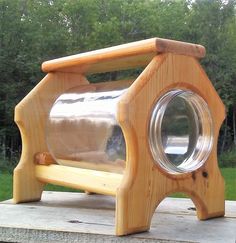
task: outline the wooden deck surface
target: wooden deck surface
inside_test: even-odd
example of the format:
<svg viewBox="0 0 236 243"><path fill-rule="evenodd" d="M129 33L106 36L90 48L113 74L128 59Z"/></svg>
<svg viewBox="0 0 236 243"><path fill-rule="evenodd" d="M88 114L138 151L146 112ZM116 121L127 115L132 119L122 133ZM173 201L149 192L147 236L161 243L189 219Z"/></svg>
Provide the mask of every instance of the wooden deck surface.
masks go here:
<svg viewBox="0 0 236 243"><path fill-rule="evenodd" d="M92 242L185 242L214 242L236 243L236 201L226 201L226 214L224 218L220 218L203 221L199 221L196 216L195 208L191 200L187 199L167 198L158 207L152 219L152 226L149 232L142 233L123 237L117 237L114 235L115 213L115 198L109 196L97 195L88 195L81 193L55 192L43 192L42 202L27 203L14 205L11 200L5 201L0 203L0 242Z"/></svg>

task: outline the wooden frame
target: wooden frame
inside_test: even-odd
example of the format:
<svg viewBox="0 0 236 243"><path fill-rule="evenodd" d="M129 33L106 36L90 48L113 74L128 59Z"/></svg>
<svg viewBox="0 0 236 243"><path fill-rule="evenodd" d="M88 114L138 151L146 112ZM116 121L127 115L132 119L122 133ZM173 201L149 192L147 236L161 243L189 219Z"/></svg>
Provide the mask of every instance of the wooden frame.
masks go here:
<svg viewBox="0 0 236 243"><path fill-rule="evenodd" d="M21 132L23 147L21 159L14 172L14 187L13 196L15 203L40 200L44 184L49 183L77 188L92 192L116 196L116 235L124 235L149 230L153 213L158 204L168 195L174 192L183 192L189 195L196 206L198 219L205 219L224 215L224 182L217 164L217 142L219 129L225 116L224 106L197 59L205 56L205 50L203 46L156 38L123 45L45 62L42 67L49 74L16 106L15 115L15 120ZM76 86L85 87L90 86L96 89L111 89L130 86L128 90L122 97L118 107L118 121L123 131L125 137L127 150L126 167L123 174L68 167L53 164L45 165L37 165L34 158L37 153L48 151L44 132L46 120L51 107L57 97L68 89ZM175 88L179 88L193 91L200 95L207 103L213 118L214 136L214 143L210 154L205 164L195 171L178 175L168 173L155 163L150 151L148 140L148 124L154 103L166 92ZM123 81L99 84L90 84L84 75L92 73L126 69L143 66L147 66L135 81Z"/></svg>

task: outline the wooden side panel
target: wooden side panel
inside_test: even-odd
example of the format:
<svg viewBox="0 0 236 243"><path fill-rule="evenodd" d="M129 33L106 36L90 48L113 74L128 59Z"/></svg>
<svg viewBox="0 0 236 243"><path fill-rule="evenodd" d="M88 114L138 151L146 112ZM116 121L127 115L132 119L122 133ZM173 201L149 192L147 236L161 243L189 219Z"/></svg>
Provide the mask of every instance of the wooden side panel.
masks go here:
<svg viewBox="0 0 236 243"><path fill-rule="evenodd" d="M34 155L38 152L43 151L47 151L47 147L45 137L45 125L48 114L53 103L59 95L68 89L81 84L88 84L88 82L82 75L74 74L52 73L46 76L15 108L15 120L20 130L22 138L22 153L20 161L14 171L14 175L13 198L15 203L40 200L42 190L44 183L39 182L36 178L35 172Z"/></svg>
<svg viewBox="0 0 236 243"><path fill-rule="evenodd" d="M80 74L66 73L50 73L16 106L15 113L15 120L21 132L23 146L21 159L18 165L14 171L14 177L13 198L16 203L30 201L40 200L42 190L44 183L37 181L35 173L35 163L36 159L40 164L39 160L43 163L49 164L54 162L50 155L47 157L47 148L45 134L45 124L51 107L58 96L67 90L75 87L80 92L85 92L91 90L111 90L129 87L133 80L120 80L120 81L89 84L86 78ZM80 167L91 168L98 166L99 170L102 165L93 165L86 163L80 163ZM120 167L116 167L112 170L116 170L119 174L124 170ZM105 166L108 171L113 169ZM34 158L37 154L39 158ZM44 155L39 152L45 152Z"/></svg>
<svg viewBox="0 0 236 243"><path fill-rule="evenodd" d="M152 216L155 209L160 202L169 194L175 192L183 192L189 195L197 207L197 211L199 219L205 219L224 215L224 181L218 168L216 151L219 128L225 116L224 106L209 80L195 58L185 56L170 54L164 54L155 57L124 96L120 103L119 110L119 121L125 133L128 148L130 148L127 161L127 168L121 185L118 190L117 197L116 223L117 223L116 234L121 235L148 230L150 226ZM214 145L211 153L208 159L204 165L195 172L178 175L171 175L164 171L159 165L154 162L149 148L148 139L148 130L149 120L153 106L157 99L169 90L176 88L189 89L194 91L204 98L208 105L213 118L214 132Z"/></svg>
<svg viewBox="0 0 236 243"><path fill-rule="evenodd" d="M128 79L130 80L123 80L113 81L97 83L90 84L93 85L96 89L96 91L110 91L114 90L123 89L130 87L130 85L136 80L132 79Z"/></svg>

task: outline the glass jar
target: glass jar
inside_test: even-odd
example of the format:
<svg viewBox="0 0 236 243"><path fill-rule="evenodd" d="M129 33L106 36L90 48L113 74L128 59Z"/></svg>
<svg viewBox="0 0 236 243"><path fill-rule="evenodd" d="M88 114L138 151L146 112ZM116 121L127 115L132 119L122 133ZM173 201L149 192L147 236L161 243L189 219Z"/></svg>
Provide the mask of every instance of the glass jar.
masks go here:
<svg viewBox="0 0 236 243"><path fill-rule="evenodd" d="M126 152L125 140L121 129L116 119L117 109L117 105L121 97L126 91L126 89L121 90L98 92L92 92L78 93L75 88L59 96L53 105L49 115L46 127L46 137L48 148L50 153L59 165L78 167L89 169L93 169L112 172L122 172L125 166Z"/></svg>

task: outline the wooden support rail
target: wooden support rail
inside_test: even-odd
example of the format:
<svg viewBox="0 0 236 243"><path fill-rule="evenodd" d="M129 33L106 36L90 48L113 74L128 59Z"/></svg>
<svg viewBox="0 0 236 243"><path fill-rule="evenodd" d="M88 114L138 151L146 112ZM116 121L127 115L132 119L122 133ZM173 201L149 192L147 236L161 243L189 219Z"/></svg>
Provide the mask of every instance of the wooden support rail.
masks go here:
<svg viewBox="0 0 236 243"><path fill-rule="evenodd" d="M100 171L70 167L58 165L36 165L35 168L36 178L42 182L71 187L72 188L84 190L91 192L100 193L102 194L116 196L116 191L122 179L123 175L115 173L106 172Z"/></svg>
<svg viewBox="0 0 236 243"><path fill-rule="evenodd" d="M42 70L45 72L49 72L60 71L65 72L88 73L109 72L109 71L129 69L132 68L146 66L156 54L161 53L169 52L184 55L192 56L198 58L203 58L205 55L205 48L200 45L177 41L158 38L152 38L146 40L125 44L103 49L98 50L75 55L65 57L44 62L42 65Z"/></svg>

